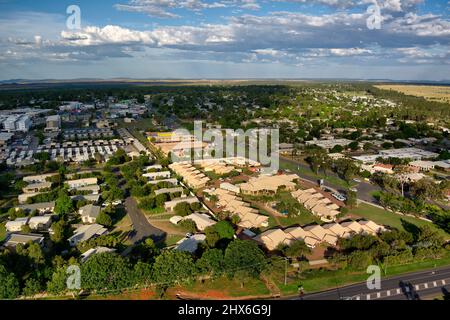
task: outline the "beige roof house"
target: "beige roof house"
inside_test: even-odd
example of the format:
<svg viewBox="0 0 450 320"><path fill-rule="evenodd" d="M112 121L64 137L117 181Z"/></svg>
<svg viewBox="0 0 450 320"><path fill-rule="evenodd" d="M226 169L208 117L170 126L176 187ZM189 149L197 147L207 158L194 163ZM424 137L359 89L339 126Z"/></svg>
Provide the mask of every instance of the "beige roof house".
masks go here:
<svg viewBox="0 0 450 320"><path fill-rule="evenodd" d="M271 229L273 230L268 230L256 236L254 239L255 240L260 243L264 245L267 249L271 251L276 249L280 244L287 244L291 241L286 237L285 231L284 233L281 229Z"/></svg>
<svg viewBox="0 0 450 320"><path fill-rule="evenodd" d="M268 193L276 193L281 186L285 186L287 190L295 190L296 184L292 181L299 179L299 175L293 174L287 175L283 174L282 175L266 176L261 176L256 178L252 178L246 183L240 184L241 191L243 194L256 195Z"/></svg>
<svg viewBox="0 0 450 320"><path fill-rule="evenodd" d="M329 235L331 233L339 237L345 238L351 235L351 232L349 232L348 228L343 227L341 224L335 223L328 223L321 226L326 230Z"/></svg>
<svg viewBox="0 0 450 320"><path fill-rule="evenodd" d="M377 233L382 232L386 230L386 228L380 225L379 225L374 222L370 220L359 220L358 223L363 226L365 226L369 228L374 232Z"/></svg>
<svg viewBox="0 0 450 320"><path fill-rule="evenodd" d="M345 228L347 228L350 232L359 233L363 231L364 231L364 229L358 222L354 221L348 221L346 222L342 222L341 225Z"/></svg>

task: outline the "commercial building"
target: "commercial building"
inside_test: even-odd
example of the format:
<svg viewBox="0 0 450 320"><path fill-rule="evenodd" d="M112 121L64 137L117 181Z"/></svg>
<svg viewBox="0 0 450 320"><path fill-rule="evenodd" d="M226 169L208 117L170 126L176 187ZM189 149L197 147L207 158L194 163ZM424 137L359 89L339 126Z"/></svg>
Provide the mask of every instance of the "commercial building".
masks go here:
<svg viewBox="0 0 450 320"><path fill-rule="evenodd" d="M61 117L58 115L54 115L52 116L48 116L46 119L46 126L45 131L49 132L53 132L58 131L61 129Z"/></svg>

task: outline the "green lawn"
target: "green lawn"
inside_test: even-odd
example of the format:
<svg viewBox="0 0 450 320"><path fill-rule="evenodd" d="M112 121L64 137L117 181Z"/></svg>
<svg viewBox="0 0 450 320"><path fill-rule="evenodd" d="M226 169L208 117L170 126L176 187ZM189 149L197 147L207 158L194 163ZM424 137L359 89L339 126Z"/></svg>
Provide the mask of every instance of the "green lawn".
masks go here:
<svg viewBox="0 0 450 320"><path fill-rule="evenodd" d="M5 223L1 223L0 226L0 242L1 242L5 239L6 235L6 232Z"/></svg>
<svg viewBox="0 0 450 320"><path fill-rule="evenodd" d="M302 272L302 278L294 279L291 278L286 287L283 282L284 276L282 271L279 276L273 278L283 294L286 295L296 294L298 286L301 284L307 293L321 291L337 287L365 281L367 278L367 274L363 271L356 271L340 270L332 271L321 269L323 270L314 270ZM382 277L387 277L423 270L449 265L450 263L450 254L446 254L448 255L440 259L430 260L395 266L388 267L386 275L382 274Z"/></svg>
<svg viewBox="0 0 450 320"><path fill-rule="evenodd" d="M334 185L339 186L345 189L351 187L352 183L348 184L347 182L343 180L338 177L330 175L326 176L321 172L317 174L309 169L306 169L301 166L298 166L282 159L280 159L280 169L288 169L295 173L297 173L302 176L313 181L323 179Z"/></svg>
<svg viewBox="0 0 450 320"><path fill-rule="evenodd" d="M420 227L427 225L432 227L436 229L441 235L447 239L450 239L450 235L443 230L437 227L433 224L429 222L421 220L416 218L398 215L383 209L378 208L361 202L357 208L350 210L350 213L360 216L364 218L369 219L379 224L387 225L393 227L397 228L400 230L405 230L402 220Z"/></svg>

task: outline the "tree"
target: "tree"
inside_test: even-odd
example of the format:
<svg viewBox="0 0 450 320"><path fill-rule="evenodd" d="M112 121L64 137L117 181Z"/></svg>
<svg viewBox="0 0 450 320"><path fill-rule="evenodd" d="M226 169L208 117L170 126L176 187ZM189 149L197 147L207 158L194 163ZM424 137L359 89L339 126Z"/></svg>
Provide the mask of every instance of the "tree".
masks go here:
<svg viewBox="0 0 450 320"><path fill-rule="evenodd" d="M179 226L183 228L186 232L193 233L195 233L197 229L196 227L196 223L193 220L189 219L184 219L178 223Z"/></svg>
<svg viewBox="0 0 450 320"><path fill-rule="evenodd" d="M254 241L244 240L233 240L228 246L225 251L224 259L224 263L225 269L228 274L232 276L236 272L240 270L248 276L257 277L260 273L267 265L264 254Z"/></svg>
<svg viewBox="0 0 450 320"><path fill-rule="evenodd" d="M350 254L348 258L349 264L349 266L353 269L358 270L366 268L369 264L371 264L372 260L371 256L369 252L365 251L356 250Z"/></svg>
<svg viewBox="0 0 450 320"><path fill-rule="evenodd" d="M113 253L101 253L91 256L81 267L81 285L83 289L92 290L118 290L129 287L132 283L132 274L130 265L124 258L117 254Z"/></svg>
<svg viewBox="0 0 450 320"><path fill-rule="evenodd" d="M346 194L346 199L345 203L348 207L352 208L357 205L357 196L356 192L349 190Z"/></svg>
<svg viewBox="0 0 450 320"><path fill-rule="evenodd" d="M23 294L26 296L33 296L42 291L42 289L43 289L41 284L40 281L34 278L30 278L25 281L25 285L23 289Z"/></svg>
<svg viewBox="0 0 450 320"><path fill-rule="evenodd" d="M54 212L59 215L64 215L69 213L73 211L74 209L72 199L70 198L65 190L61 190L58 195L58 197L56 200L55 205Z"/></svg>
<svg viewBox="0 0 450 320"><path fill-rule="evenodd" d="M297 240L292 243L283 250L285 255L285 256L293 258L293 257L297 258L301 258L310 253L311 251L308 246L307 246L303 240Z"/></svg>
<svg viewBox="0 0 450 320"><path fill-rule="evenodd" d="M191 280L196 274L196 270L194 262L191 255L186 252L175 250L168 250L165 251L155 259L155 263L153 265L153 277L156 281L156 282L168 284L179 282L185 282Z"/></svg>
<svg viewBox="0 0 450 320"><path fill-rule="evenodd" d="M16 277L13 273L8 272L4 266L0 264L0 299L13 299L15 298L19 295L20 291L19 283Z"/></svg>
<svg viewBox="0 0 450 320"><path fill-rule="evenodd" d="M97 223L107 227L111 227L113 224L113 222L109 214L107 214L103 209L99 214L96 220Z"/></svg>
<svg viewBox="0 0 450 320"><path fill-rule="evenodd" d="M227 221L223 221L225 220L221 221L220 221L213 225L214 229L216 230L218 234L220 239L233 239L233 238L235 231L232 225Z"/></svg>
<svg viewBox="0 0 450 320"><path fill-rule="evenodd" d="M218 274L224 271L223 270L224 256L222 250L218 249L207 249L202 255L200 259L197 260L196 264L199 269L202 273L211 274Z"/></svg>
<svg viewBox="0 0 450 320"><path fill-rule="evenodd" d="M180 202L174 207L174 211L176 215L182 216L186 216L192 213L189 203L185 202Z"/></svg>
<svg viewBox="0 0 450 320"><path fill-rule="evenodd" d="M348 146L350 149L355 151L356 150L359 148L359 145L357 141L352 141L354 142L351 142Z"/></svg>
<svg viewBox="0 0 450 320"><path fill-rule="evenodd" d="M155 202L157 207L160 207L164 205L164 204L167 200L167 194L163 194L165 193L161 194L160 194L155 197Z"/></svg>
<svg viewBox="0 0 450 320"><path fill-rule="evenodd" d="M51 294L57 295L67 291L67 282L66 284L67 278L66 269L63 265L54 271L51 278L47 283L47 291Z"/></svg>
<svg viewBox="0 0 450 320"><path fill-rule="evenodd" d="M28 256L33 263L34 261L35 266L40 265L45 263L45 259L44 254L41 247L38 243L30 242L26 250Z"/></svg>
<svg viewBox="0 0 450 320"><path fill-rule="evenodd" d="M67 231L67 226L66 222L62 219L53 223L51 226L52 232L50 235L50 239L55 243L61 243L65 240Z"/></svg>

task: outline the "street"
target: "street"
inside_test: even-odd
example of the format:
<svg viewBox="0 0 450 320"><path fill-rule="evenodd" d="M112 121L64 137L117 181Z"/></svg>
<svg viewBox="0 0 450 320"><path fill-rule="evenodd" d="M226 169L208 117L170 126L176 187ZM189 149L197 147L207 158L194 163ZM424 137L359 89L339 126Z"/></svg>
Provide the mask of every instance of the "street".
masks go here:
<svg viewBox="0 0 450 320"><path fill-rule="evenodd" d="M450 290L450 266L440 268L385 278L381 280L381 290L369 290L365 282L361 283L337 288L321 292L303 295L302 299L299 297L291 298L291 300L413 300L402 285L402 282L406 284L411 282L413 290L411 294L415 295L415 299L419 299L430 296L442 294Z"/></svg>
<svg viewBox="0 0 450 320"><path fill-rule="evenodd" d="M150 224L145 216L138 207L135 199L130 196L125 201L125 206L127 213L131 219L134 230L131 232L130 240L135 244L139 242L148 237L150 237L155 241L159 240L165 236L165 233L161 230L155 227Z"/></svg>

